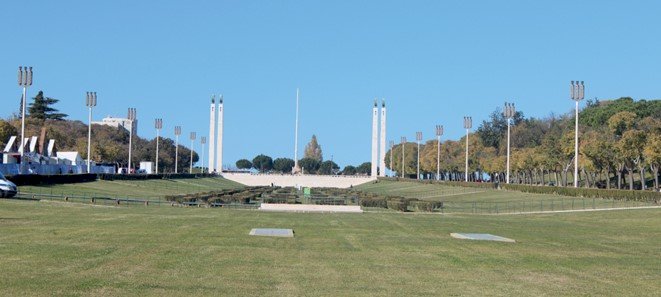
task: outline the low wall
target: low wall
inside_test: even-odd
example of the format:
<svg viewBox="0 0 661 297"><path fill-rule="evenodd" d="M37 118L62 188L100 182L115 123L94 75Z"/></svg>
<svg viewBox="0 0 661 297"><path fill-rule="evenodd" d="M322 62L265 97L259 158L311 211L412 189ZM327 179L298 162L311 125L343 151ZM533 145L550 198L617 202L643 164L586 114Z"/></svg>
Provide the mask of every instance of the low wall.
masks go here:
<svg viewBox="0 0 661 297"><path fill-rule="evenodd" d="M376 180L375 178L363 176L337 176L315 175L296 175L274 174L261 174L239 173L223 173L222 176L227 179L249 186L269 186L271 185L283 187L308 187L331 188L348 188Z"/></svg>
<svg viewBox="0 0 661 297"><path fill-rule="evenodd" d="M270 204L262 203L259 210L263 211L284 212L303 212L326 213L364 213L360 206L332 205L322 205L300 204Z"/></svg>

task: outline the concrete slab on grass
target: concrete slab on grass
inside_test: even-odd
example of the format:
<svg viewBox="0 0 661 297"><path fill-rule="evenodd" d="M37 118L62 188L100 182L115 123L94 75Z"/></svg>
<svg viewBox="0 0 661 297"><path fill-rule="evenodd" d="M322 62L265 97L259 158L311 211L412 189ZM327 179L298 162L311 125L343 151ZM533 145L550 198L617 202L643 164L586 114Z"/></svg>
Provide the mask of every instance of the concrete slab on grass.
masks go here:
<svg viewBox="0 0 661 297"><path fill-rule="evenodd" d="M451 237L459 239L478 240L494 241L505 242L515 243L516 241L512 239L499 236L490 234L478 233L450 233Z"/></svg>
<svg viewBox="0 0 661 297"><path fill-rule="evenodd" d="M249 235L258 236L282 237L294 237L294 233L292 229L288 229L268 228L254 228L250 231Z"/></svg>

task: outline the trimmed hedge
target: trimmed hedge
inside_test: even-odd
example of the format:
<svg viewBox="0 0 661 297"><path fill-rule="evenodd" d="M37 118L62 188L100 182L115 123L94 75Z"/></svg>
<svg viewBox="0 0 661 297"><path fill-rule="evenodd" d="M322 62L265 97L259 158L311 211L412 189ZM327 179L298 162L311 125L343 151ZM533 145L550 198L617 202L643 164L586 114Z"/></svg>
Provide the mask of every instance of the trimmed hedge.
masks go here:
<svg viewBox="0 0 661 297"><path fill-rule="evenodd" d="M503 189L530 193L547 194L553 194L573 197L596 198L610 199L632 201L647 202L661 204L661 193L653 191L644 191L638 190L632 191L628 190L608 189L582 188L561 187L549 186L537 186L513 184L500 184Z"/></svg>
<svg viewBox="0 0 661 297"><path fill-rule="evenodd" d="M94 181L98 178L96 174L75 174L53 175L42 175L31 174L27 175L21 175L7 176L6 178L18 186L35 185L65 184L73 183L77 183L90 182Z"/></svg>
<svg viewBox="0 0 661 297"><path fill-rule="evenodd" d="M183 173L177 174L98 174L98 178L101 180L138 180L161 179L187 179L209 177L214 177L218 175L203 173L193 174Z"/></svg>

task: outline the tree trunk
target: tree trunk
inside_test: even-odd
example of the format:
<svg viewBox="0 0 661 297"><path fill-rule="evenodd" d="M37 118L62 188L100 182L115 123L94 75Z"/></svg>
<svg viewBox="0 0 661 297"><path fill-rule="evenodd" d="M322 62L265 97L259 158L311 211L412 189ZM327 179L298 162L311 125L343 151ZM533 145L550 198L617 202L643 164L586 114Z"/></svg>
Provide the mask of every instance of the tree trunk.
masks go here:
<svg viewBox="0 0 661 297"><path fill-rule="evenodd" d="M641 190L645 190L646 186L645 171L645 167L643 166L639 166L640 179L641 183Z"/></svg>
<svg viewBox="0 0 661 297"><path fill-rule="evenodd" d="M585 187L588 188L589 188L591 184L590 177L586 171L584 167L582 168L581 169L582 173L585 177Z"/></svg>
<svg viewBox="0 0 661 297"><path fill-rule="evenodd" d="M655 165L650 165L650 168L654 176L654 183L655 191L659 191L659 184L658 171L659 167Z"/></svg>
<svg viewBox="0 0 661 297"><path fill-rule="evenodd" d="M632 170L628 167L626 167L629 178L629 190L634 190L634 177L633 170Z"/></svg>
<svg viewBox="0 0 661 297"><path fill-rule="evenodd" d="M559 186L558 172L554 170L553 174L554 173L555 186Z"/></svg>
<svg viewBox="0 0 661 297"><path fill-rule="evenodd" d="M606 188L609 189L610 189L610 168L608 165L606 168Z"/></svg>

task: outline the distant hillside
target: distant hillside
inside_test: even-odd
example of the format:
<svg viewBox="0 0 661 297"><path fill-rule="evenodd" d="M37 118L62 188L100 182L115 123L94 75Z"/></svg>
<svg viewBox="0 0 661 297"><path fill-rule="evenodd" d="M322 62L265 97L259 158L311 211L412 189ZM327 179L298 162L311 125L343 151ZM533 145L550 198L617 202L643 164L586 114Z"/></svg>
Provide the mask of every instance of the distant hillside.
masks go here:
<svg viewBox="0 0 661 297"><path fill-rule="evenodd" d="M36 136L40 137L42 128L46 129L46 139L55 139L56 147L58 151L78 151L86 160L87 156L87 142L88 128L86 124L80 121L58 120L45 120L26 118L26 137ZM125 129L93 124L92 129L92 136L91 159L99 163L111 163L126 166L128 158L129 133ZM141 161L155 161L156 139L144 139L134 135L132 155L135 166ZM175 149L174 140L161 137L159 145L159 167L161 172L167 172L174 171ZM4 146L11 135L19 135L21 123L20 119L0 120L0 145ZM180 170L188 170L190 162L190 150L180 144L178 165ZM196 163L199 158L198 154L194 152L193 159Z"/></svg>

